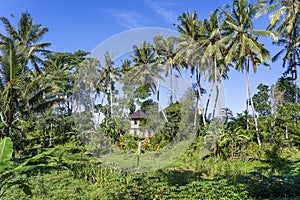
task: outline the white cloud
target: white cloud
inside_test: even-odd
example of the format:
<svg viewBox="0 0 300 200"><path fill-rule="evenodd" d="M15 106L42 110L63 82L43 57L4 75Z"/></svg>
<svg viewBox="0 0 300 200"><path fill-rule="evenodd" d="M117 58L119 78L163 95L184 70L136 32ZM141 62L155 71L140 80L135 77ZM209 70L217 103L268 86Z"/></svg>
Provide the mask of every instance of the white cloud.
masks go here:
<svg viewBox="0 0 300 200"><path fill-rule="evenodd" d="M158 15L162 17L168 22L172 24L176 22L177 18L177 15L173 12L172 8L174 4L174 2L166 1L148 0L146 0L146 2L151 9Z"/></svg>
<svg viewBox="0 0 300 200"><path fill-rule="evenodd" d="M140 27L142 26L141 23L144 19L143 16L142 16L134 11L125 11L113 9L109 9L111 10L108 10L108 13L112 15L112 16L116 18L116 19L120 24L122 27L130 29Z"/></svg>

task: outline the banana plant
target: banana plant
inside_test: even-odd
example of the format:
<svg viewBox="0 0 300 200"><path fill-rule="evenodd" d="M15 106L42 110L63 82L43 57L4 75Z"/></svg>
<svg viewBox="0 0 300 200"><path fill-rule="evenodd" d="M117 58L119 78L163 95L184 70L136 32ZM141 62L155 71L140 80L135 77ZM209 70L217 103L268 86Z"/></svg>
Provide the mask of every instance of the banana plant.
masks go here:
<svg viewBox="0 0 300 200"><path fill-rule="evenodd" d="M20 164L17 166L13 166L10 161L12 157L13 149L13 143L9 137L6 137L1 140L0 145L0 200L1 200L7 188L14 186L18 186L23 190L25 194L30 195L32 195L29 185L27 184L25 179L22 179L22 176L14 176L16 175L23 174L26 172L43 167L42 165L30 165L30 163L34 163L40 159L50 155L55 149L50 150L37 155L28 159L24 162Z"/></svg>
<svg viewBox="0 0 300 200"><path fill-rule="evenodd" d="M13 144L10 138L9 137L5 137L0 143L0 170L1 172L4 168L9 166L10 164L10 160L12 156L13 150Z"/></svg>

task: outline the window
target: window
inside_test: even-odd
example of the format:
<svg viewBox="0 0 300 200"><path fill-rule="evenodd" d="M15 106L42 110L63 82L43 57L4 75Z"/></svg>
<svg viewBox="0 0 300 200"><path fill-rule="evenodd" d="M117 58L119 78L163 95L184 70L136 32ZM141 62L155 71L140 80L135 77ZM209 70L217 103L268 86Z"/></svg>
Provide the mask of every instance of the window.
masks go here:
<svg viewBox="0 0 300 200"><path fill-rule="evenodd" d="M137 130L134 130L134 136L137 136Z"/></svg>
<svg viewBox="0 0 300 200"><path fill-rule="evenodd" d="M136 120L134 120L134 125L138 125L138 121Z"/></svg>

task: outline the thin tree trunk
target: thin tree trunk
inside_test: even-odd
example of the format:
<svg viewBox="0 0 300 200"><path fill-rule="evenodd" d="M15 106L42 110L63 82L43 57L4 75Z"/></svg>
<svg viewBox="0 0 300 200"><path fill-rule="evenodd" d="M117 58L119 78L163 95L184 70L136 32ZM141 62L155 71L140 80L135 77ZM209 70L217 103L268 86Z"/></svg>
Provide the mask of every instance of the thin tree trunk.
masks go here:
<svg viewBox="0 0 300 200"><path fill-rule="evenodd" d="M203 101L201 93L201 84L200 82L201 78L200 78L201 76L199 71L197 70L199 69L196 69L197 71L196 77L197 81L197 86L199 98L200 108L202 110L202 114L200 115L202 115L202 119L203 121L204 127L206 127L206 123L205 114L203 112ZM195 111L198 112L198 110Z"/></svg>
<svg viewBox="0 0 300 200"><path fill-rule="evenodd" d="M190 85L191 89L193 85L193 73L192 66L190 66Z"/></svg>
<svg viewBox="0 0 300 200"><path fill-rule="evenodd" d="M208 109L212 94L213 88L211 88L209 94L208 99L206 104L205 113L204 111L205 115L204 113L206 119L207 115L207 113Z"/></svg>
<svg viewBox="0 0 300 200"><path fill-rule="evenodd" d="M295 103L298 103L298 85L297 70L297 66L295 66ZM296 112L295 119L297 125L298 122L298 112Z"/></svg>
<svg viewBox="0 0 300 200"><path fill-rule="evenodd" d="M110 81L110 105L111 115L113 118L113 99L112 88L112 84Z"/></svg>
<svg viewBox="0 0 300 200"><path fill-rule="evenodd" d="M298 83L297 78L297 72L294 73L296 73L295 86L295 103L298 103L298 84L297 81Z"/></svg>
<svg viewBox="0 0 300 200"><path fill-rule="evenodd" d="M53 138L52 134L53 130L53 126L51 122L50 127L50 134L49 143L49 147L52 147L52 138Z"/></svg>
<svg viewBox="0 0 300 200"><path fill-rule="evenodd" d="M5 137L9 137L10 135L10 131L12 123L11 117L6 116L6 122L5 120L6 124L5 123L6 127L5 125L4 135Z"/></svg>
<svg viewBox="0 0 300 200"><path fill-rule="evenodd" d="M172 73L173 69L172 71L173 66L171 63L170 70L170 105L173 101L173 97L172 99L173 95L173 82L172 84L173 80Z"/></svg>
<svg viewBox="0 0 300 200"><path fill-rule="evenodd" d="M215 117L215 113L216 109L219 99L219 88L217 83L216 88L216 96L213 110L213 119Z"/></svg>
<svg viewBox="0 0 300 200"><path fill-rule="evenodd" d="M199 99L197 96L196 103L196 108L194 116L194 127L195 127L197 122L198 108L198 103Z"/></svg>
<svg viewBox="0 0 300 200"><path fill-rule="evenodd" d="M294 74L293 79L294 77L295 94L295 103L298 103L298 90L297 75L297 64L296 60L297 58L297 54L296 49L294 49L295 51L293 53L293 62L292 73ZM295 30L296 29L294 29L291 34L293 35L291 35L292 37L290 38L295 38L293 39L297 38L297 34ZM294 25L295 27L295 24ZM297 116L296 117L297 119Z"/></svg>
<svg viewBox="0 0 300 200"><path fill-rule="evenodd" d="M249 93L248 89L247 76L247 72L246 74L246 130L249 130L249 120L248 116L249 110Z"/></svg>
<svg viewBox="0 0 300 200"><path fill-rule="evenodd" d="M255 125L256 134L258 145L261 146L261 142L260 137L258 126L257 117L255 109L253 102L252 95L251 97L250 83L249 72L250 71L246 70L247 81L248 89L251 105L253 116L253 118Z"/></svg>
<svg viewBox="0 0 300 200"><path fill-rule="evenodd" d="M96 128L96 122L94 116L95 111L94 104L93 88L94 87L93 84L91 84L89 90L91 109L92 119L94 128Z"/></svg>
<svg viewBox="0 0 300 200"><path fill-rule="evenodd" d="M286 130L285 135L285 139L288 139L289 138L288 129L288 124L286 124L286 128L285 132Z"/></svg>
<svg viewBox="0 0 300 200"><path fill-rule="evenodd" d="M214 84L216 84L217 84L217 66L215 55L213 55L212 59L213 57L214 69L213 67L214 71ZM216 96L214 104L213 113L213 119L215 116L215 110L217 105L218 97L218 89L217 85L216 86Z"/></svg>
<svg viewBox="0 0 300 200"><path fill-rule="evenodd" d="M157 107L158 111L157 109L158 113L157 111L157 116L159 112L159 109L161 109L163 116L166 122L168 122L168 120L164 110L160 105L159 103L160 99L159 92L160 94L160 80L158 79L157 89L156 93ZM158 120L158 116L157 117Z"/></svg>

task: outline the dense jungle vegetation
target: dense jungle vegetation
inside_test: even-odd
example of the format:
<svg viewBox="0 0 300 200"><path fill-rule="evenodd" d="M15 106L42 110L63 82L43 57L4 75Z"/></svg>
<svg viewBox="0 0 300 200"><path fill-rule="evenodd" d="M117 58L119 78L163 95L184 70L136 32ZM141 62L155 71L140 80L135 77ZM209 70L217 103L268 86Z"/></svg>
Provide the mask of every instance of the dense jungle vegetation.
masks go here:
<svg viewBox="0 0 300 200"><path fill-rule="evenodd" d="M134 46L130 55L118 65L109 53L105 54L105 62L101 64L98 60L89 57L89 53L81 50L73 52L53 52L49 50L51 43L45 42L49 30L36 22L28 11L23 13L17 25L12 24L7 16L0 18L4 32L0 36L0 199L300 199L300 104L297 74L300 64L300 0L261 0L257 1L233 0L232 4L223 7L211 12L207 19L199 19L197 13L188 11L179 16L176 27L180 35L166 38L162 35L155 36L152 41L141 41L140 45ZM93 156L93 147L84 145L81 139L81 131L89 128L76 126L77 117L73 101L79 98L74 91L75 84L83 84L86 88L84 101L90 102L85 109L102 113L104 118L92 133L108 136L110 143L125 151L132 151L141 157L145 151L157 151L172 141L178 131L183 115L181 111L182 104L173 98L171 89L168 105L164 110L164 116L168 121L162 129L143 143L141 151L139 147L140 138L127 133L116 119L116 114L112 108L117 84L135 82L136 87L126 89L129 102L128 115L140 109L147 113L151 107L159 102L159 80L176 75L188 73L192 90L196 98L193 102L193 111L197 120L190 120L190 125L196 127L195 138L184 154L178 156L178 160L164 168L154 171L139 173L126 172L103 164L99 159ZM245 111L235 114L228 108L222 108L224 124L213 136L208 145L209 128L213 121L217 107L210 95L210 90L204 87L203 81L215 84L217 94L223 80L230 79L228 70L236 70L246 77L247 99L239 99L245 103ZM249 71L256 71L258 67L271 67L273 62L282 62L283 74L271 85L258 84L255 95L251 93ZM262 15L270 15L270 21L264 30L255 30L253 21ZM271 55L263 43L268 39L282 49L275 55ZM87 115L83 124L87 125L94 122ZM101 96L104 101L96 103L95 95ZM141 125L146 128L149 123L146 119ZM211 112L206 108L210 103L213 108Z"/></svg>

